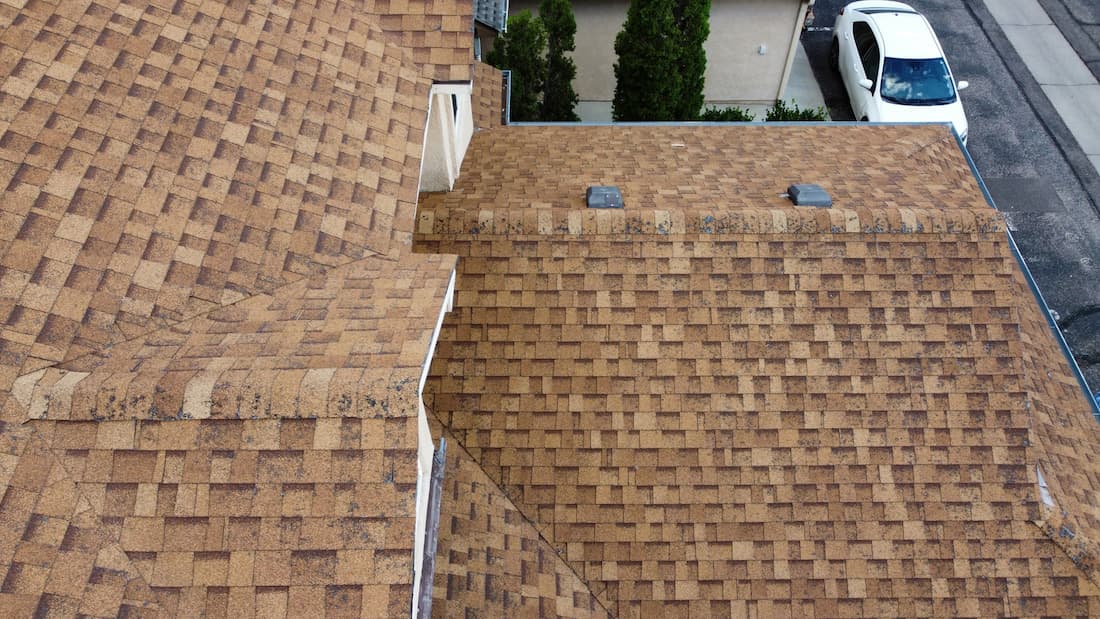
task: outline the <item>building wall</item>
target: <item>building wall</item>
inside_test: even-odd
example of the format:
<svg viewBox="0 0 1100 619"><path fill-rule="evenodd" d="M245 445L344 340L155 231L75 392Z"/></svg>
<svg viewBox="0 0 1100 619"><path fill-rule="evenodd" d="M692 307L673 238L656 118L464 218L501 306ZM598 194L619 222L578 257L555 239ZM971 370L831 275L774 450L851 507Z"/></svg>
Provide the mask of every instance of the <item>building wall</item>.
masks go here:
<svg viewBox="0 0 1100 619"><path fill-rule="evenodd" d="M802 0L712 0L709 38L705 46L708 60L704 96L707 103L770 103L779 96L792 44L796 42ZM613 66L615 62L614 41L625 19L630 0L574 0L573 6L577 22L576 49L573 55L578 70L574 86L581 102L577 110L584 120L610 120L610 106L615 86ZM510 14L526 9L537 12L538 0L512 0Z"/></svg>

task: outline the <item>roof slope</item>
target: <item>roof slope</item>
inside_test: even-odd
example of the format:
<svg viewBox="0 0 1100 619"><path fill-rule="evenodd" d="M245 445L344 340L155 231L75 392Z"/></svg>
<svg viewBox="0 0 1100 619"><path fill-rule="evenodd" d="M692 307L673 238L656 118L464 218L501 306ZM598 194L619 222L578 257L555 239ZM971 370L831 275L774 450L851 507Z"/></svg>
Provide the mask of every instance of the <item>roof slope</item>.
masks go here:
<svg viewBox="0 0 1100 619"><path fill-rule="evenodd" d="M1057 343L1047 336L1049 328L1041 316L1037 314L1024 315L1021 336L1023 342L1022 359L1026 368L1025 385L1031 397L1028 403L1032 418L1032 438L1036 444L1035 455L1036 463L1049 491L1049 504L1044 506L1043 526L1055 541L1062 545L1077 565L1089 574L1094 583L1100 584L1100 449L1100 426L1090 413L1088 406L1079 401L1080 388L1071 375L1057 369L1064 368L1065 358Z"/></svg>
<svg viewBox="0 0 1100 619"><path fill-rule="evenodd" d="M0 209L0 525L0 605L27 613L306 616L358 616L370 612L407 613L411 602L419 381L453 272L454 256L412 256L411 241L430 80L424 75L452 62L430 57L431 67L393 44L368 3L349 1L242 3L93 1L0 8L0 184L8 193Z"/></svg>
<svg viewBox="0 0 1100 619"><path fill-rule="evenodd" d="M367 255L391 255L410 244L428 85L401 51L386 45L384 35L339 2L248 5L153 3L143 8L115 2L92 2L81 13L37 2L20 11L3 8L11 27L4 29L5 77L0 84L0 184L6 187L0 248L0 288L6 321L0 333L0 385L9 386L17 375L84 354Z"/></svg>
<svg viewBox="0 0 1100 619"><path fill-rule="evenodd" d="M1069 555L1050 536L1035 467L1074 447L1097 451L1090 434L1071 438L1050 410L1082 427L1092 417L1022 278L998 214L988 208L950 134L941 127L842 128L682 127L584 128L523 127L478 134L466 155L468 169L450 194L421 196L417 250L460 254L455 310L444 324L428 390L441 421L617 616L647 616L655 613L868 616L1096 615L1100 610L1100 593L1081 554ZM793 181L820 182L835 196L832 210L795 208L778 195ZM580 209L589 184L619 184L626 208L617 212ZM1091 495L1094 466L1078 455L1079 470L1051 489L1056 501ZM1085 500L1072 499L1083 523L1098 514ZM859 152L837 144L865 143Z"/></svg>
<svg viewBox="0 0 1100 619"><path fill-rule="evenodd" d="M792 182L818 182L827 188L836 202L848 209L873 207L884 217L915 209L975 210L983 214L988 208L952 135L927 126L891 127L888 131L870 126L818 128L760 125L727 128L709 126L653 128L641 126L576 127L517 127L477 136L463 163L462 179L450 193L423 195L420 210L456 212L482 205L530 216L539 207L583 207L586 188L591 185L615 185L621 188L629 215L655 208L694 207L733 212L790 205L781 195Z"/></svg>

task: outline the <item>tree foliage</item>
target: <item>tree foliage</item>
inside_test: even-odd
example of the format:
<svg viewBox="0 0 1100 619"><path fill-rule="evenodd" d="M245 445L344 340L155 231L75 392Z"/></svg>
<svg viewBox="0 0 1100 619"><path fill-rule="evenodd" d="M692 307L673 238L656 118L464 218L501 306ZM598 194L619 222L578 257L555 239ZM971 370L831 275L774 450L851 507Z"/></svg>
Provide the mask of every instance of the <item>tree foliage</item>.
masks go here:
<svg viewBox="0 0 1100 619"><path fill-rule="evenodd" d="M706 56L704 45L709 35L710 0L677 0L674 10L674 16L681 39L678 69L682 78L682 83L680 97L674 111L673 120L692 120L698 116L703 105L706 63Z"/></svg>
<svg viewBox="0 0 1100 619"><path fill-rule="evenodd" d="M623 28L617 36L614 47L618 60L614 66L616 81L612 110L613 118L618 121L660 121L673 119L680 105L683 80L680 71L681 39L674 15L675 0L632 0Z"/></svg>
<svg viewBox="0 0 1100 619"><path fill-rule="evenodd" d="M511 119L515 121L535 121L539 119L542 94L547 77L547 62L544 54L547 44L547 32L541 20L532 16L530 11L525 10L509 17L507 32L498 36L491 51L486 55L486 62L497 68L511 71Z"/></svg>
<svg viewBox="0 0 1100 619"><path fill-rule="evenodd" d="M619 62L615 65L616 87L612 116L617 120L638 120L649 121L698 119L703 105L706 63L704 44L709 35L710 0L633 0L615 46Z"/></svg>
<svg viewBox="0 0 1100 619"><path fill-rule="evenodd" d="M542 0L539 9L539 17L545 28L547 35L547 69L541 113L542 120L574 122L580 120L574 110L578 99L572 84L576 74L576 67L573 60L564 54L575 50L576 23L571 0Z"/></svg>

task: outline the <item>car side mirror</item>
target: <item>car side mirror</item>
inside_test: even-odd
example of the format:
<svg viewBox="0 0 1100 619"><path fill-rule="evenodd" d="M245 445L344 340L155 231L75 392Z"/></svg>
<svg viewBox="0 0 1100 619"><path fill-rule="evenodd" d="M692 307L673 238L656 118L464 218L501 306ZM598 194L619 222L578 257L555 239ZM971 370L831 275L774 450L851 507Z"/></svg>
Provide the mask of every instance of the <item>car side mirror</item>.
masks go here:
<svg viewBox="0 0 1100 619"><path fill-rule="evenodd" d="M873 83L870 79L864 78L859 80L859 85L863 88L869 91L873 89Z"/></svg>
<svg viewBox="0 0 1100 619"><path fill-rule="evenodd" d="M969 87L969 82L964 80L960 80L957 84L957 90L961 91Z"/></svg>

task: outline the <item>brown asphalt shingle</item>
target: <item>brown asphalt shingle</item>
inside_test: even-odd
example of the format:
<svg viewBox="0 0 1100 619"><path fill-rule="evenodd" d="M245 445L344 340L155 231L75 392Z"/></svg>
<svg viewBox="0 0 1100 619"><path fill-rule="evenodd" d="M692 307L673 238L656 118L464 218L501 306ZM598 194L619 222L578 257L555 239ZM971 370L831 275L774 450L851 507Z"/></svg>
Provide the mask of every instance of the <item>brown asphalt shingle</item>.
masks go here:
<svg viewBox="0 0 1100 619"><path fill-rule="evenodd" d="M474 120L474 126L480 129L489 129L501 126L503 111L501 103L502 101L503 75L501 71L487 64L479 62L474 64L474 79L472 97L472 101Z"/></svg>
<svg viewBox="0 0 1100 619"><path fill-rule="evenodd" d="M90 503L79 493L62 462L30 428L0 422L0 554L0 607L6 616L74 616L78 614L95 617L154 616L160 609L155 594L113 538L109 527L104 527Z"/></svg>
<svg viewBox="0 0 1100 619"><path fill-rule="evenodd" d="M454 257L410 255L398 261L366 258L215 311L112 347L106 354L89 356L21 376L11 390L29 418L65 420L139 419L190 419L386 417L417 413L416 390L439 312L439 300L447 289L454 266Z"/></svg>
<svg viewBox="0 0 1100 619"><path fill-rule="evenodd" d="M1095 569L1100 528L1095 457L1100 435L1010 251L1000 216L987 208L962 154L943 127L709 127L499 128L475 137L456 191L415 202L430 81L475 78L477 127L496 127L500 73L471 61L471 2L123 2L95 0L80 5L0 5L0 375L0 609L18 616L367 616L407 614L411 598L419 377L455 262L438 252L462 254L456 309L441 338L430 395L455 441L444 488L435 614L866 616L1100 615ZM819 182L835 196L833 209L795 209L780 195L791 182ZM627 208L619 213L583 210L584 188L595 183L622 186ZM410 256L414 227L423 248L438 255Z"/></svg>
<svg viewBox="0 0 1100 619"><path fill-rule="evenodd" d="M886 130L870 126L803 127L758 125L739 127L735 131L707 126L663 127L659 132L645 126L534 127L493 133L491 138L480 135L466 156L460 181L451 192L431 195L424 204L430 210L468 210L474 205L486 209L509 209L509 214L531 216L540 208L583 207L586 187L593 185L617 185L622 191L627 217L681 207L689 218L697 209L723 212L783 207L790 204L782 195L790 183L820 183L844 209L874 208L881 217L898 217L910 210L978 211L981 216L987 206L951 133L934 126L892 127ZM863 222L873 232L875 221Z"/></svg>
<svg viewBox="0 0 1100 619"><path fill-rule="evenodd" d="M386 36L349 6L329 1L312 7L295 4L154 3L143 7L96 1L83 11L43 4L7 10L11 24L2 41L8 71L0 86L3 121L0 185L6 187L0 265L0 293L5 321L0 336L0 384L7 386L20 374L84 354L368 255L394 253L409 243L429 85L401 50L385 45Z"/></svg>
<svg viewBox="0 0 1100 619"><path fill-rule="evenodd" d="M523 128L500 129L475 136L454 192L420 196L417 250L460 254L455 310L445 321L428 390L434 410L446 427L616 616L895 616L1096 615L1100 610L1091 551L1096 434L1091 412L1021 275L999 215L987 206L950 134L942 127ZM820 182L835 196L833 209L795 208L778 195L794 180ZM584 210L582 189L589 184L619 184L626 206L618 212ZM1036 464L1072 525L1066 532L1041 498Z"/></svg>
<svg viewBox="0 0 1100 619"><path fill-rule="evenodd" d="M405 50L426 77L436 81L462 81L471 79L474 63L473 48L473 0L366 0L363 11L372 15L386 33L389 40Z"/></svg>

